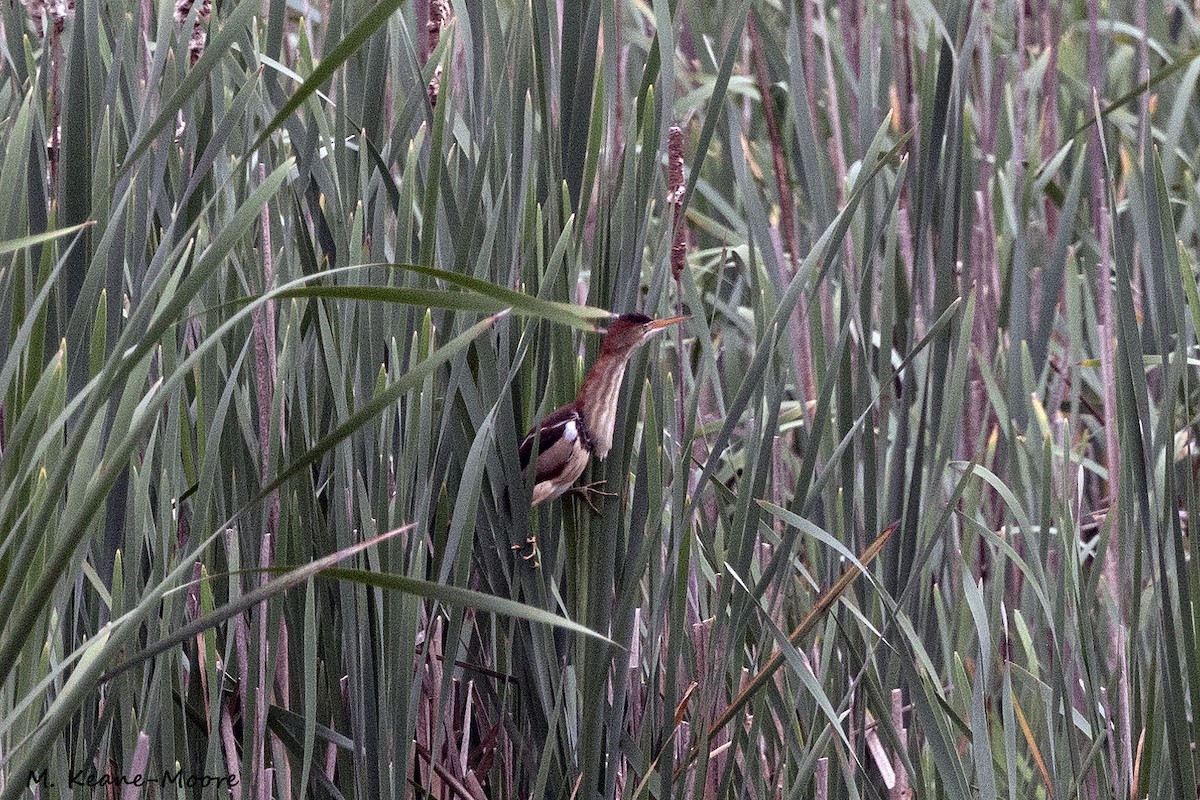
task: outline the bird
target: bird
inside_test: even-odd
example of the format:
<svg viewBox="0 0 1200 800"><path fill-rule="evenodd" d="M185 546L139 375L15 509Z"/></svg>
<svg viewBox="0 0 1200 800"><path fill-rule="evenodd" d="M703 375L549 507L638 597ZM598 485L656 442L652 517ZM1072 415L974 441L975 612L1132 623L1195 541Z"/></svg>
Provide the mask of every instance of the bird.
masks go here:
<svg viewBox="0 0 1200 800"><path fill-rule="evenodd" d="M523 470L533 469L535 474L532 506L558 497L572 488L593 456L603 460L611 449L616 421L616 410L619 392L627 365L633 354L654 335L689 318L685 315L658 320L639 313L628 313L616 317L607 327L599 355L588 371L575 400L553 411L530 430L520 446L520 462ZM588 492L610 495L595 489L595 483L580 487L588 504L595 510ZM536 464L531 467L535 444L537 449Z"/></svg>

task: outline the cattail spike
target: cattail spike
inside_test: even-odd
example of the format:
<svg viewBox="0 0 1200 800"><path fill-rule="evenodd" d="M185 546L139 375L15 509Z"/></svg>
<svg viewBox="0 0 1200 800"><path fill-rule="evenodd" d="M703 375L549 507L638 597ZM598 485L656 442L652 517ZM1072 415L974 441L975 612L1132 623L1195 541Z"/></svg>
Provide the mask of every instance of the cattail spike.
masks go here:
<svg viewBox="0 0 1200 800"><path fill-rule="evenodd" d="M671 251L671 267L674 280L679 282L686 265L687 239L686 223L683 218L683 202L686 191L684 176L683 132L680 126L674 125L668 130L668 203L673 206L672 224L673 240Z"/></svg>

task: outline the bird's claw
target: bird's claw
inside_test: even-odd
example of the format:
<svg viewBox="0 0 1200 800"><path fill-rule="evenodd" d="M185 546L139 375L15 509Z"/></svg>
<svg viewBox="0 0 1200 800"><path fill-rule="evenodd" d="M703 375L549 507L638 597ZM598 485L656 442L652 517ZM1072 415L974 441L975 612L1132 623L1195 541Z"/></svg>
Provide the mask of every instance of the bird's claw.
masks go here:
<svg viewBox="0 0 1200 800"><path fill-rule="evenodd" d="M618 493L605 491L595 487L606 484L604 479L587 484L576 486L566 490L571 493L579 494L595 516L600 515L600 511L593 498L593 494L608 497L617 497ZM523 551L527 545L530 549L529 552L520 554L521 559L525 561L533 561L538 558L539 554L536 535L529 535L524 543L511 545L510 549L515 552Z"/></svg>
<svg viewBox="0 0 1200 800"><path fill-rule="evenodd" d="M567 491L581 495L584 501L595 515L599 515L601 512L593 500L592 495L599 495L607 497L617 497L618 493L605 491L595 488L606 483L603 479L587 484L576 486Z"/></svg>
<svg viewBox="0 0 1200 800"><path fill-rule="evenodd" d="M531 535L526 538L525 543L511 545L510 550L519 552L523 550L527 544L530 548L530 553L520 555L521 559L525 561L532 561L538 554L537 539L536 535Z"/></svg>

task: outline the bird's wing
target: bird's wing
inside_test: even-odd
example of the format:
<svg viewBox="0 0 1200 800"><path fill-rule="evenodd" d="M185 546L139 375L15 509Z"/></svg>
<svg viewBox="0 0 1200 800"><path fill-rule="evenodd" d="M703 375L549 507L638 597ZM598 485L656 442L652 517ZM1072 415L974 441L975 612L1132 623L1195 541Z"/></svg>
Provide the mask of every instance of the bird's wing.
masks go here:
<svg viewBox="0 0 1200 800"><path fill-rule="evenodd" d="M536 481L540 482L559 474L569 461L577 446L587 446L588 439L582 416L573 404L554 411L530 432L520 446L520 460L523 469L527 467L533 452L535 437L539 438Z"/></svg>

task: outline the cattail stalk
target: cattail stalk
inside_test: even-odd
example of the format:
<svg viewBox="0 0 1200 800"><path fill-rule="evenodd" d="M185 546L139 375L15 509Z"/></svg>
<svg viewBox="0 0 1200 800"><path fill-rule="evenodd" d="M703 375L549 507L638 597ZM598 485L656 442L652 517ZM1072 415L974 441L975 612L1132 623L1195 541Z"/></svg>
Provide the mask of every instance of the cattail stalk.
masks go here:
<svg viewBox="0 0 1200 800"><path fill-rule="evenodd" d="M668 131L668 183L667 202L672 208L672 243L670 257L672 275L676 285L676 316L683 316L683 276L686 266L688 239L684 204L686 192L683 132L679 125L672 125ZM678 439L680 444L679 463L690 472L690 461L683 457L685 418L685 408L683 378L686 364L683 341L683 330L677 327L676 335L677 377L680 383L677 394L677 417Z"/></svg>
<svg viewBox="0 0 1200 800"><path fill-rule="evenodd" d="M747 19L747 29L755 65L755 76L761 98L764 118L771 146L773 167L780 212L780 232L789 257L793 276L802 260L795 225L795 212L781 130L771 97L769 78L760 35L753 14ZM803 402L817 397L811 357L811 329L807 304L797 304L797 316L791 335L794 343L793 356Z"/></svg>
<svg viewBox="0 0 1200 800"><path fill-rule="evenodd" d="M258 409L260 479L265 485L271 478L271 420L277 374L274 302L270 300L252 313L256 363L256 397ZM268 606L265 599L256 610L259 616L259 668L255 697L256 731L252 764L256 765L258 796L264 800L269 796L270 784L266 779L266 755L264 743L266 728L268 682L266 672L270 644ZM259 556L260 567L266 570L272 566L275 539L281 514L280 493L276 490L268 498L267 519ZM274 282L269 210L265 205L261 216L263 271L263 291L269 291ZM285 658L278 661L284 672L276 675L286 688L288 681ZM259 181L266 181L266 166L260 162L258 169ZM278 640L286 640L286 629L280 629ZM264 571L262 581L265 586L267 575ZM282 432L283 419L281 414L280 427Z"/></svg>

